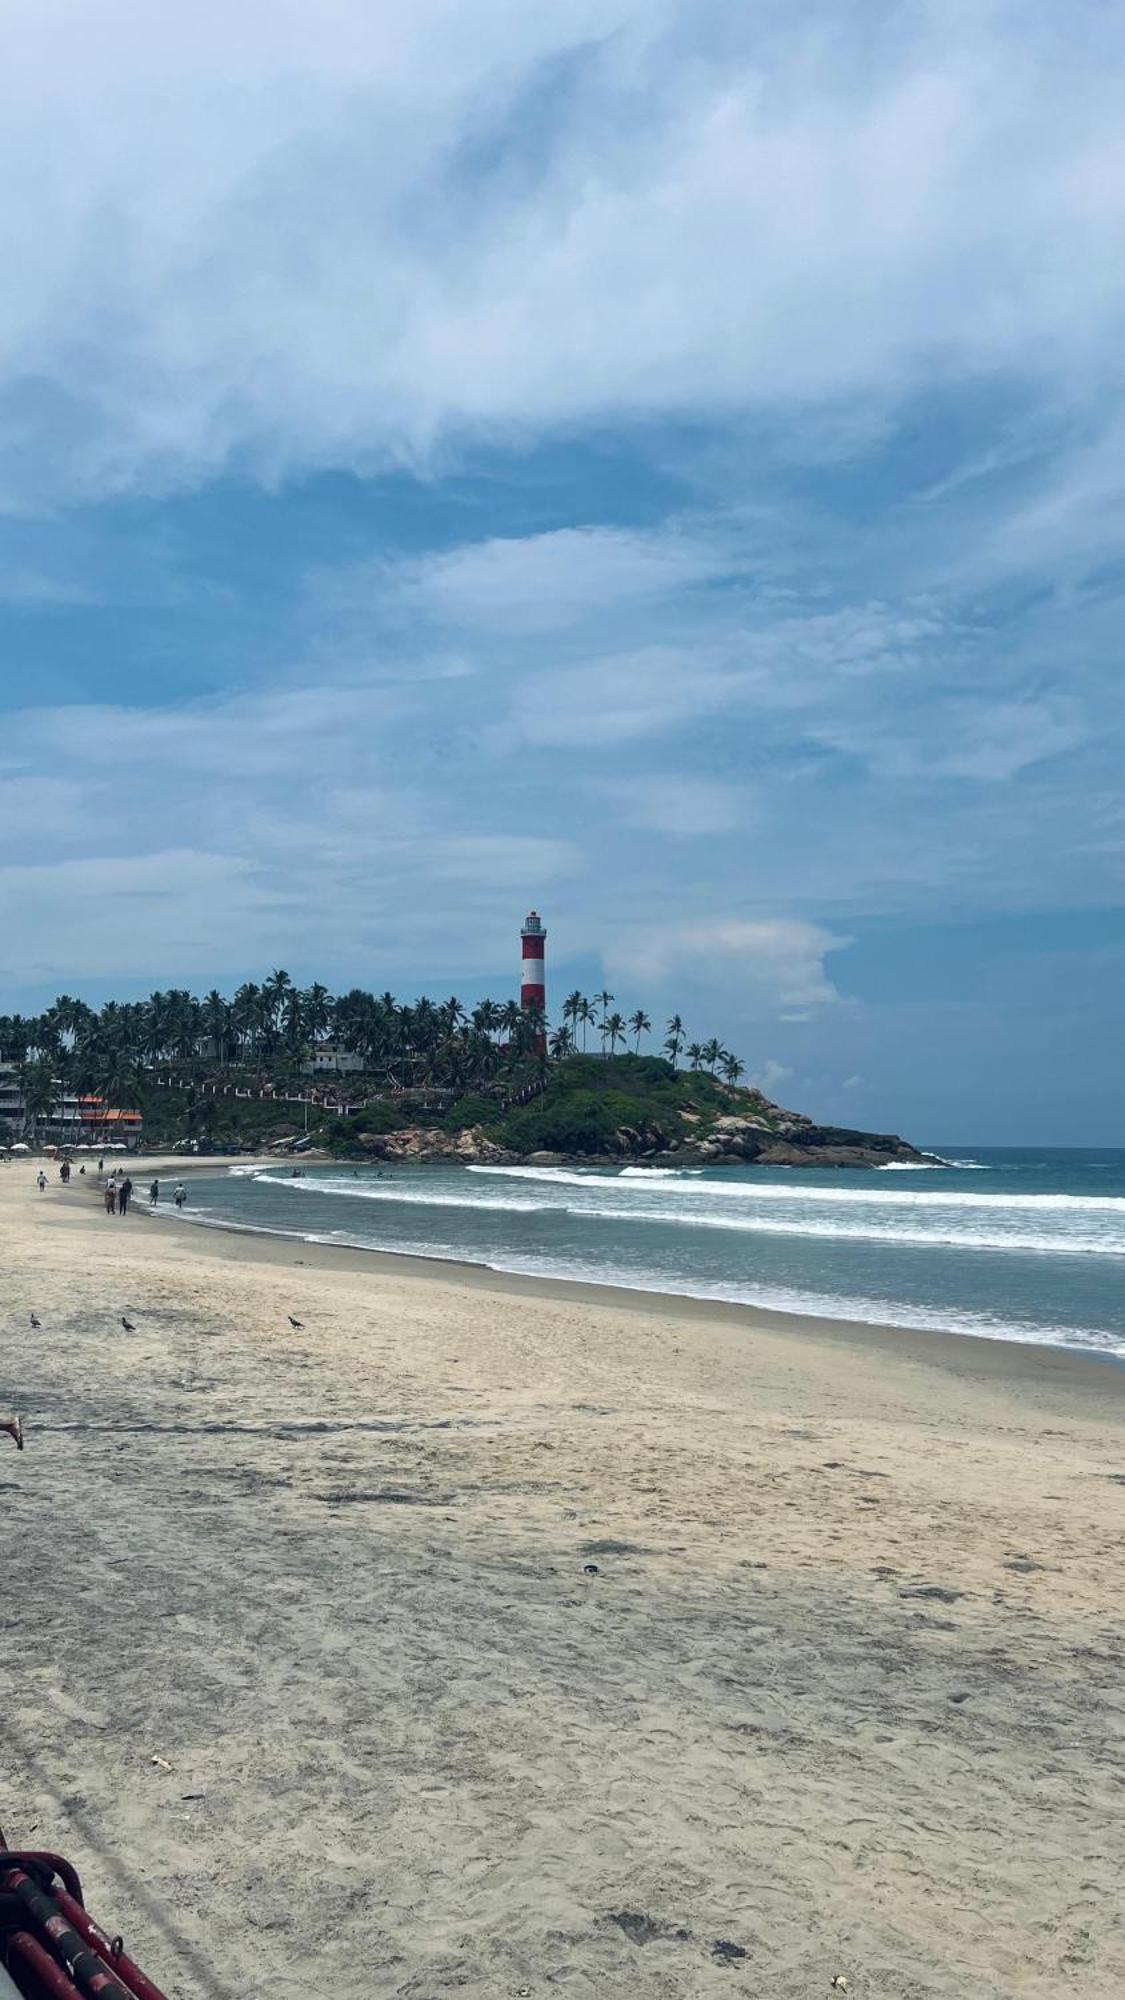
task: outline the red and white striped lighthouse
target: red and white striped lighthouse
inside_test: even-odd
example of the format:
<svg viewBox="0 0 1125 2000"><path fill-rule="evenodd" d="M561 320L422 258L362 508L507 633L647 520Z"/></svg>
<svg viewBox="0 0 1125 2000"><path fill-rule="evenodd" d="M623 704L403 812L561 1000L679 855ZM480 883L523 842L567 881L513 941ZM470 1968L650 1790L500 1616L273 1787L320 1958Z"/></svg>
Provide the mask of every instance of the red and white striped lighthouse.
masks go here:
<svg viewBox="0 0 1125 2000"><path fill-rule="evenodd" d="M536 1012L542 1022L546 1017L545 953L546 930L538 914L533 909L526 918L521 931L522 950L520 1003L523 1010Z"/></svg>

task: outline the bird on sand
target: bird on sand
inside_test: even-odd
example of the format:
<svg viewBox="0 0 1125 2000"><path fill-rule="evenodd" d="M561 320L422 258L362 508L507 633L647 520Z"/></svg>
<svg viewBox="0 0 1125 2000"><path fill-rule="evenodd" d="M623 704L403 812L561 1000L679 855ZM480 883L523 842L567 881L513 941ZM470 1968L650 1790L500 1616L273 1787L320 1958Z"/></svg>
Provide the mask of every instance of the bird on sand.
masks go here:
<svg viewBox="0 0 1125 2000"><path fill-rule="evenodd" d="M39 1329L41 1326L41 1322L33 1310L30 1314L30 1324L33 1329Z"/></svg>
<svg viewBox="0 0 1125 2000"><path fill-rule="evenodd" d="M120 1322L125 1331L131 1332L135 1330L135 1323L131 1322L127 1317L123 1315Z"/></svg>
<svg viewBox="0 0 1125 2000"><path fill-rule="evenodd" d="M303 1329L303 1323L292 1315L288 1315L290 1325L294 1328L299 1330Z"/></svg>
<svg viewBox="0 0 1125 2000"><path fill-rule="evenodd" d="M24 1450L22 1421L18 1415L13 1415L4 1419L0 1419L0 1430L6 1432L13 1438L18 1450Z"/></svg>

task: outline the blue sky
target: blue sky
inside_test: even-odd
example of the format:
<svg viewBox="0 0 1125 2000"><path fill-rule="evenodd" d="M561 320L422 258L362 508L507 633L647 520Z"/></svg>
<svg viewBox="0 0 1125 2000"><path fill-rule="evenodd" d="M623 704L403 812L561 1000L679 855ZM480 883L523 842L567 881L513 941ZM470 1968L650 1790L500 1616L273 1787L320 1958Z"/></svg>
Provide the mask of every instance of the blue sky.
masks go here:
<svg viewBox="0 0 1125 2000"><path fill-rule="evenodd" d="M298 979L503 996L513 984L519 918L534 901L548 918L553 990L599 987L729 1041L776 1096L826 1118L952 1141L1125 1143L1122 644L1125 579L1125 152L1119 107L1125 21L1110 5L681 5L678 0L438 0L167 6L144 38L125 4L49 0L17 29L0 93L0 653L0 1008L242 981L281 963Z"/></svg>

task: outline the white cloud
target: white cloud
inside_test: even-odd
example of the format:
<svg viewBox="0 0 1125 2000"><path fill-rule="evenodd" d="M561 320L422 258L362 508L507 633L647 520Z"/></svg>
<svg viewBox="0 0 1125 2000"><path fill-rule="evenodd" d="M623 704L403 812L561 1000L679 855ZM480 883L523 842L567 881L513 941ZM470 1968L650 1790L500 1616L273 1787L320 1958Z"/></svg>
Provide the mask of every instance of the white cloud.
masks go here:
<svg viewBox="0 0 1125 2000"><path fill-rule="evenodd" d="M717 537L681 531L673 524L654 533L590 526L518 538L498 538L461 547L402 567L396 579L407 616L422 614L443 624L518 635L554 631L623 609L628 612L728 574L737 566L734 553L722 547Z"/></svg>
<svg viewBox="0 0 1125 2000"><path fill-rule="evenodd" d="M749 1082L768 1095L782 1086L794 1073L791 1067L770 1057L748 1078Z"/></svg>
<svg viewBox="0 0 1125 2000"><path fill-rule="evenodd" d="M628 777L624 775L604 782L598 788L625 824L642 830L682 837L699 837L730 833L746 820L748 799L747 790L715 779L696 779L669 773Z"/></svg>
<svg viewBox="0 0 1125 2000"><path fill-rule="evenodd" d="M517 0L328 0L318 9L248 0L236 11L169 0L142 36L127 0L48 0L10 24L0 85L0 253L19 277L0 301L0 383L20 398L7 473L11 498L44 485L92 492L200 478L234 461L274 477L291 467L428 461L469 432L492 439L634 415L876 401L935 378L1009 370L1070 385L1120 380L1120 238L1125 181L1117 88L1125 31L1114 9L1083 8L1079 27L1044 0L1021 7L892 6L879 17L838 4L713 19L681 0L565 0L541 10Z"/></svg>
<svg viewBox="0 0 1125 2000"><path fill-rule="evenodd" d="M512 955L513 911L582 871L582 851L574 840L523 827L490 798L475 808L424 779L417 756L408 782L397 751L414 718L386 712L383 686L276 692L168 712L92 707L34 711L7 717L5 756L11 775L0 779L6 834L0 889L6 912L0 967L9 985L116 974L122 978L216 978L271 957L349 965L355 979L374 966L403 977L488 968Z"/></svg>
<svg viewBox="0 0 1125 2000"><path fill-rule="evenodd" d="M839 997L825 970L825 956L849 942L818 925L793 918L756 919L725 917L695 923L623 927L605 952L610 977L630 975L635 980L664 983L673 976L700 981L716 990L736 981L742 992L775 1005L786 1018L797 1018L836 1002Z"/></svg>

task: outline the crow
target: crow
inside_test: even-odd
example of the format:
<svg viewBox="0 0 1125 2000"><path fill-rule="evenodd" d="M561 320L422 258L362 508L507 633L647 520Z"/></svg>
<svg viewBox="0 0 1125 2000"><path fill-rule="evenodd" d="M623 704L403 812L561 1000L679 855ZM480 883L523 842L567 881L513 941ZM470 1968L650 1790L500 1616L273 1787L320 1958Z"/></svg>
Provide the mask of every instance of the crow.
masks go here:
<svg viewBox="0 0 1125 2000"><path fill-rule="evenodd" d="M303 1329L303 1322L289 1314L289 1322L292 1327L299 1330Z"/></svg>
<svg viewBox="0 0 1125 2000"><path fill-rule="evenodd" d="M30 1314L30 1324L33 1329L39 1329L41 1326L41 1322L33 1310Z"/></svg>
<svg viewBox="0 0 1125 2000"><path fill-rule="evenodd" d="M131 1322L128 1318L123 1315L120 1322L125 1331L131 1332L136 1330L135 1323Z"/></svg>
<svg viewBox="0 0 1125 2000"><path fill-rule="evenodd" d="M22 1422L17 1414L4 1419L0 1419L0 1431L6 1432L13 1438L18 1450L22 1451L24 1448Z"/></svg>

